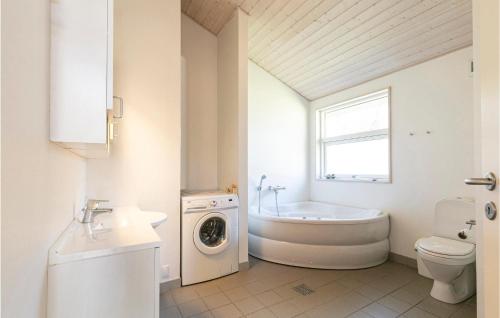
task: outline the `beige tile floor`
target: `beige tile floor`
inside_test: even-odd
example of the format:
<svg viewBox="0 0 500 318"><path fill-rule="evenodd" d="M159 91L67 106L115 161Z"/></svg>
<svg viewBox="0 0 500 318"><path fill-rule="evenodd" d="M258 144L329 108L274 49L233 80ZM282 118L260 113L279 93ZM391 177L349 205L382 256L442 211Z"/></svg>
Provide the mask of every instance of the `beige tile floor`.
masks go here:
<svg viewBox="0 0 500 318"><path fill-rule="evenodd" d="M373 268L361 270L316 270L280 265L251 258L249 270L204 283L170 290L161 295L161 318L195 317L226 318L240 317L257 318L289 317L312 318L320 317L381 318L403 317L408 318L433 318L437 317L468 318L476 317L476 306L475 297L457 305L452 305L440 302L430 297L429 292L432 286L432 281L418 275L415 269L391 262ZM305 296L297 292L292 288L302 284L315 291Z"/></svg>

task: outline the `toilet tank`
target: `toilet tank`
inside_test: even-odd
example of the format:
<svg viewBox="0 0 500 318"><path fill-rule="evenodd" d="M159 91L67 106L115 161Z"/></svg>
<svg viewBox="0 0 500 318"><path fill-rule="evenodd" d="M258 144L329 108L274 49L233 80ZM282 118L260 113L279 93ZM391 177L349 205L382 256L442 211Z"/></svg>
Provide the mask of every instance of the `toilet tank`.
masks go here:
<svg viewBox="0 0 500 318"><path fill-rule="evenodd" d="M470 198L459 198L445 199L438 202L435 207L434 227L433 231L435 236L444 237L460 241L475 243L475 230L476 226L472 226L471 230L467 232L467 239L462 239L458 237L458 233L464 229L468 230L470 226L466 224L467 221L475 219L474 199Z"/></svg>

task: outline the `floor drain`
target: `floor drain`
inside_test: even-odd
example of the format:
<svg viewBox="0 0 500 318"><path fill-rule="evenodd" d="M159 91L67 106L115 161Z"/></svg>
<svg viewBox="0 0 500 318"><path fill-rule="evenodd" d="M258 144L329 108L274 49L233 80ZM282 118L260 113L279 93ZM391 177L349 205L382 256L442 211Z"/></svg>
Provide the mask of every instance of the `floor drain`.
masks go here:
<svg viewBox="0 0 500 318"><path fill-rule="evenodd" d="M314 289L313 291L311 288L304 284L303 284L293 287L293 290L300 294L304 296L308 295L312 293L314 293Z"/></svg>

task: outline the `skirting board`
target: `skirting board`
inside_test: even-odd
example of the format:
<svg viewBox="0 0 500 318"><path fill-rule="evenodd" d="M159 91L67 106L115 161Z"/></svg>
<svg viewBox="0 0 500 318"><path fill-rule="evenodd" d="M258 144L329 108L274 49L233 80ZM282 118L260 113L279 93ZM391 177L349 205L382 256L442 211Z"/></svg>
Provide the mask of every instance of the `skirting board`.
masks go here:
<svg viewBox="0 0 500 318"><path fill-rule="evenodd" d="M250 267L249 261L247 261L245 262L239 263L239 271L245 271L249 269Z"/></svg>
<svg viewBox="0 0 500 318"><path fill-rule="evenodd" d="M394 262L397 263L413 268L417 269L417 260L412 258L411 258L401 255L391 252L389 254L389 259Z"/></svg>
<svg viewBox="0 0 500 318"><path fill-rule="evenodd" d="M163 293L167 291L172 289L181 287L181 278L177 278L169 281L164 282L160 284L160 293ZM239 264L239 271L244 271L249 270L250 266L248 261L240 263Z"/></svg>
<svg viewBox="0 0 500 318"><path fill-rule="evenodd" d="M181 287L181 278L177 278L169 281L164 282L160 284L160 293L163 293L169 290Z"/></svg>

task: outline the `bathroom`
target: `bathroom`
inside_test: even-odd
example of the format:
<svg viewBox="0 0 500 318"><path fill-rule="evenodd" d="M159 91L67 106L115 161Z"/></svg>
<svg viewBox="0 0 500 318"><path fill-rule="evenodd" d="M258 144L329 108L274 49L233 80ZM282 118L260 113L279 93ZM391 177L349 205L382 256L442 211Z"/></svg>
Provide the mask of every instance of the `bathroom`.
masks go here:
<svg viewBox="0 0 500 318"><path fill-rule="evenodd" d="M113 138L103 153L81 152L77 145L53 140L54 121L66 129L82 124L85 134L97 125L79 112L60 112L53 106L58 86L54 84L54 69L62 58L54 53L57 20L52 7L73 1L2 0L1 11L1 107L1 251L2 317L91 317L83 311L70 315L53 313L58 300L52 271L55 246L70 224L76 224L89 199L108 200L93 210L113 208L113 213L95 214L96 223L117 216L124 207L159 212L162 219L153 226L142 224L155 249L155 289L150 295L141 292L139 283L132 294L153 304L153 317L499 317L498 222L490 213L499 199L497 189L466 185L463 180L498 172L498 60L498 3L494 1L406 1L158 0L95 0L79 14L103 4L111 22L104 34L113 46L112 64L106 60L106 85L94 80L85 89L113 88L104 129ZM184 190L223 191L217 204L232 202L232 219L232 269L207 282L187 283L186 265L197 274L203 273L205 264L183 260L186 225L183 203L188 196ZM475 250L475 269L473 291L455 305L432 296L433 279L419 275L418 240L432 236L441 223L436 211L455 204L468 207L453 230L454 240L463 244L459 230ZM344 175L328 170L324 147L357 144L322 137L322 115L343 105L357 106L361 98L372 102L374 94L383 101L376 133L362 139L384 143L369 154L384 171L379 175L350 172ZM123 299L115 297L123 306L100 317L139 317ZM379 236L380 247L361 249L356 237ZM92 310L99 307L77 299L74 306ZM99 286L100 271L83 273ZM80 86L69 76L64 91ZM108 296L103 292L83 294L89 299ZM382 223L376 229L364 223L367 218ZM362 115L345 127L364 124ZM94 41L69 41L93 48ZM62 69L80 73L78 63ZM492 178L486 178L468 183L490 183ZM121 273L119 267L107 266L110 272ZM314 256L331 263L315 264ZM349 157L340 163L351 169ZM338 249L338 244L353 248L349 251ZM271 235L287 235L271 242ZM320 244L307 244L313 236ZM354 221L352 214L365 215ZM349 242L337 243L344 236Z"/></svg>

